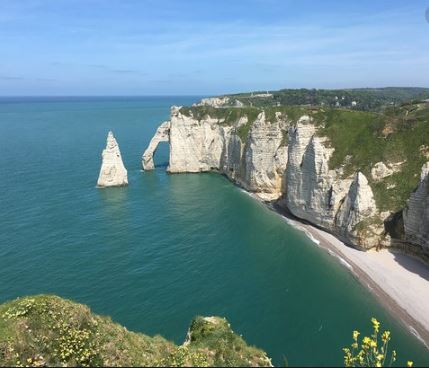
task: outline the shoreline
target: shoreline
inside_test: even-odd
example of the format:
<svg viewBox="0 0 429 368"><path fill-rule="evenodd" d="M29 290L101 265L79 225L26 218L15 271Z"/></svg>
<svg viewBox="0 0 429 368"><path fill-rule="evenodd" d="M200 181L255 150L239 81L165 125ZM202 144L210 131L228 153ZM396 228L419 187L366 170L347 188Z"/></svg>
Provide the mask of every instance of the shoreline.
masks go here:
<svg viewBox="0 0 429 368"><path fill-rule="evenodd" d="M409 255L390 249L372 250L364 251L348 246L332 234L313 225L302 221L289 215L285 211L278 208L257 195L240 188L259 202L283 218L289 224L302 232L319 247L325 250L351 272L354 277L375 296L379 302L393 317L397 317L401 324L421 342L429 351L429 268L421 261Z"/></svg>

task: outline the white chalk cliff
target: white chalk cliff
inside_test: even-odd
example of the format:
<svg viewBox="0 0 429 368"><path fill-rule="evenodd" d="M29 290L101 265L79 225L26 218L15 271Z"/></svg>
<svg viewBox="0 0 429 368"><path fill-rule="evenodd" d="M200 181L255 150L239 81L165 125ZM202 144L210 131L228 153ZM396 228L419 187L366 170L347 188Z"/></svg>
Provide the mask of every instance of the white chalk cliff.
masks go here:
<svg viewBox="0 0 429 368"><path fill-rule="evenodd" d="M386 233L384 221L389 213L380 211L377 207L372 189L367 177L360 170L345 175L344 166L331 168L329 164L334 150L327 137L323 136L320 124L316 124L308 114L293 118L280 111L268 117L263 110L250 121L247 114L242 115L235 121L226 121L222 114L212 113L218 117L204 116L194 116L192 109L183 114L179 107L172 107L170 120L159 127L143 156L143 166L146 170L153 169L153 153L160 141L168 141L170 146L169 172L174 173L215 171L223 174L245 189L268 201L277 201L277 205L285 208L295 216L327 230L349 244L362 249L392 245L390 237ZM411 197L404 212L405 236L410 243L425 247L429 251L429 222L429 179L426 174L417 190ZM396 172L401 163L384 167L384 163L376 163L371 173L371 180L375 182ZM429 171L429 163L425 172Z"/></svg>
<svg viewBox="0 0 429 368"><path fill-rule="evenodd" d="M106 147L102 153L102 163L99 176L97 183L97 186L102 187L125 186L128 185L127 171L123 163L119 147L116 140L113 135L113 134L110 130L107 137Z"/></svg>
<svg viewBox="0 0 429 368"><path fill-rule="evenodd" d="M381 226L371 225L376 236L360 236L360 230L358 224L365 220L370 220L376 215L377 211L372 191L365 176L359 172L351 177L343 178L341 168L335 170L329 169L329 161L334 149L329 147L326 137L318 137L316 127L309 116L302 116L297 122L289 128L288 164L286 171L286 206L292 214L331 231L348 243L364 248L376 246L379 241L379 236L383 230Z"/></svg>
<svg viewBox="0 0 429 368"><path fill-rule="evenodd" d="M143 155L142 165L145 170L154 169L153 154L160 141L169 140L170 146L170 155L168 171L172 173L217 171L222 173L248 190L259 194L266 199L275 199L282 195L284 173L287 161L287 148L283 143L283 138L288 124L286 118L278 115L272 123L267 121L264 113L261 113L253 123L248 135L247 141L243 143L236 130L249 123L246 116L240 119L233 125L224 124L223 120L207 117L205 119L199 120L191 116L183 115L178 107L172 107L170 121L162 124L151 141L148 148Z"/></svg>

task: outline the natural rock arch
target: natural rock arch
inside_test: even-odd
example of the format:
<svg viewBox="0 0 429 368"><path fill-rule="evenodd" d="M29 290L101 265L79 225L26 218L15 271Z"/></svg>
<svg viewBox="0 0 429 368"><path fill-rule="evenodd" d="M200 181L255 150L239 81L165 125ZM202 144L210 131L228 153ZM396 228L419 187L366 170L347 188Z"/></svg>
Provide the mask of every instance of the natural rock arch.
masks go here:
<svg viewBox="0 0 429 368"><path fill-rule="evenodd" d="M159 126L153 138L152 138L148 147L145 151L142 157L142 165L144 170L153 170L155 166L154 165L153 157L156 150L160 142L169 142L170 138L170 121L166 121Z"/></svg>

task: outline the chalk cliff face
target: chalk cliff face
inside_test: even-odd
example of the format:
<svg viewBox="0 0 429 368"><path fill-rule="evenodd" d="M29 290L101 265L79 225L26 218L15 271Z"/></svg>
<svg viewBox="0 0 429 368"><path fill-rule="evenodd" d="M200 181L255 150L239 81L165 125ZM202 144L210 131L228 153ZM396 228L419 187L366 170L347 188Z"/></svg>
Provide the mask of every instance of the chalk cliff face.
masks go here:
<svg viewBox="0 0 429 368"><path fill-rule="evenodd" d="M284 187L284 174L287 162L287 148L283 143L284 135L289 122L280 115L277 115L274 122L267 121L263 111L253 124L246 142L245 143L241 164L241 174L238 180L245 188L253 192L259 192L261 196L267 199L273 199L277 198L282 194Z"/></svg>
<svg viewBox="0 0 429 368"><path fill-rule="evenodd" d="M107 138L107 143L105 148L102 153L102 163L99 176L97 183L97 186L101 187L124 186L128 185L127 171L123 164L119 147L111 131L109 131Z"/></svg>
<svg viewBox="0 0 429 368"><path fill-rule="evenodd" d="M421 176L421 180L419 185L415 191L411 195L403 212L405 239L411 243L421 247L429 253L429 175L429 161L422 167Z"/></svg>
<svg viewBox="0 0 429 368"><path fill-rule="evenodd" d="M349 244L362 249L392 245L385 221L393 213L377 207L373 188L374 182L378 185L398 172L403 162L397 164L378 162L366 169L367 177L358 166L348 167L348 155L341 164L331 167L330 163L335 151L331 141L324 135L323 122L315 112L297 114L294 109L276 110L245 110L240 116L233 107L224 110L220 108L201 110L184 109L185 113L179 107L172 107L170 121L162 124L158 129L143 157L143 167L147 170L153 168L153 154L159 141L169 140L170 156L168 171L173 173L217 171L223 174L242 187L268 201L277 201L277 205L285 208L295 216L327 230ZM404 234L400 238L424 248L429 252L429 220L429 163L425 168L419 188L413 193L404 212ZM232 114L236 114L234 119L227 119Z"/></svg>
<svg viewBox="0 0 429 368"><path fill-rule="evenodd" d="M222 155L225 145L228 140L231 128L229 127L223 127L218 119L208 117L203 120L198 120L190 116L182 115L178 107L172 107L171 111L170 130L170 158L168 171L172 173L189 172L201 172L219 169Z"/></svg>
<svg viewBox="0 0 429 368"><path fill-rule="evenodd" d="M145 170L153 169L153 154L159 141L169 139L170 145L170 157L168 171L172 173L217 171L226 175L231 179L250 191L259 193L263 197L269 199L275 199L282 195L284 173L287 161L287 147L281 144L288 124L286 117L277 115L272 123L267 121L264 113L259 114L255 121L249 122L247 117L243 117L233 124L228 125L221 119L206 117L200 121L192 116L183 115L178 107L172 107L170 121L161 125L144 154L142 163ZM249 123L253 123L244 143L237 132ZM165 138L166 133L169 137Z"/></svg>
<svg viewBox="0 0 429 368"><path fill-rule="evenodd" d="M334 149L329 147L329 143L326 138L317 136L317 129L310 117L305 115L300 118L298 122L289 128L289 158L286 173L286 205L292 214L331 231L349 243L366 249L378 245L383 229L382 224L376 225L377 210L372 191L365 176L360 171L347 178L342 178L342 167L333 170L329 169L329 161ZM369 226L362 226L366 221Z"/></svg>

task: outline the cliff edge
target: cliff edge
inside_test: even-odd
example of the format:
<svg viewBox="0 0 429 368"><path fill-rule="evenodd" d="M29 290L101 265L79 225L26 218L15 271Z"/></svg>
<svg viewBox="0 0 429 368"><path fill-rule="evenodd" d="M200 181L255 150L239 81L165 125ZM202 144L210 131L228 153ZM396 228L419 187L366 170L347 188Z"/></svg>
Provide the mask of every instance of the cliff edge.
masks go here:
<svg viewBox="0 0 429 368"><path fill-rule="evenodd" d="M152 337L139 333L132 332L104 317L93 314L88 307L56 296L41 295L29 297L19 298L13 301L0 305L0 366L212 366L272 366L271 361L263 351L247 345L243 339L234 333L226 320L219 317L197 317L192 321L185 342L179 346L159 336Z"/></svg>

